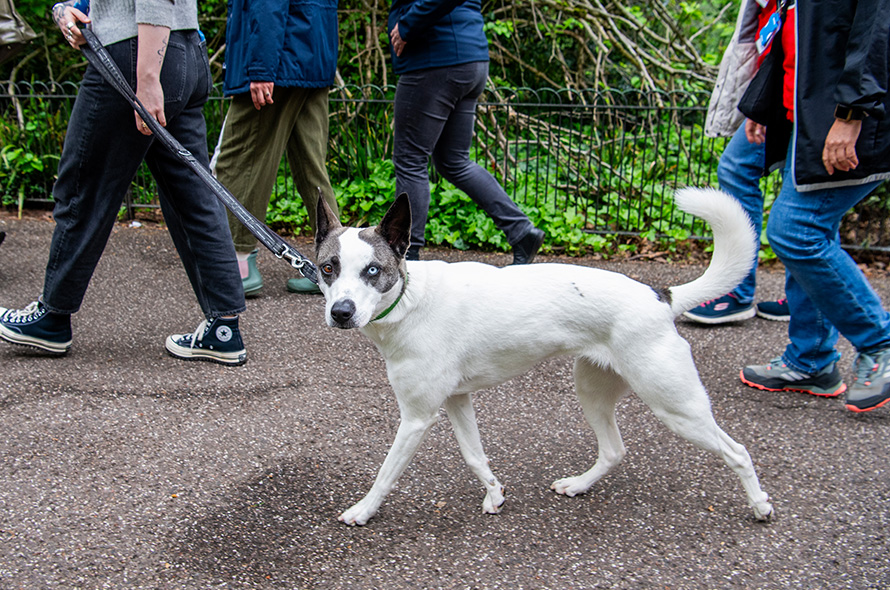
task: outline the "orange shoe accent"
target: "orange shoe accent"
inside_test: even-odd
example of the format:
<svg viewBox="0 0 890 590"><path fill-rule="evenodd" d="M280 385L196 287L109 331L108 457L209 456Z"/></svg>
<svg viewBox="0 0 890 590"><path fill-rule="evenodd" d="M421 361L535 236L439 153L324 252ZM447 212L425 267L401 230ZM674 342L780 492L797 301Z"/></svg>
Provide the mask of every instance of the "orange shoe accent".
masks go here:
<svg viewBox="0 0 890 590"><path fill-rule="evenodd" d="M788 391L805 393L813 396L831 398L838 397L847 390L846 384L841 383L839 388L833 392L823 393L819 393L804 389L789 387L777 388L769 388L759 384L750 381L745 378L743 373L745 369L741 369L739 376L741 381L746 385L761 390L775 392ZM867 410L859 410L863 412ZM887 403L886 401L882 403Z"/></svg>
<svg viewBox="0 0 890 590"><path fill-rule="evenodd" d="M880 408L890 402L890 398L887 399L872 407L863 409L857 407L849 404L845 405L846 409L858 413L862 413L871 411Z"/></svg>

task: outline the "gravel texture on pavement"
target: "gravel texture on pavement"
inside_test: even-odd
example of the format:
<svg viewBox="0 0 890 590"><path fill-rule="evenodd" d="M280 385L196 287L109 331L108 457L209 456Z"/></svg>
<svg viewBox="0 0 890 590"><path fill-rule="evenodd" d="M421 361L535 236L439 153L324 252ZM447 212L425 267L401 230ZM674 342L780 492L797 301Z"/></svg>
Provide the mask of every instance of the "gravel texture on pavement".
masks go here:
<svg viewBox="0 0 890 590"><path fill-rule="evenodd" d="M264 250L258 260L266 288L240 319L249 360L242 368L175 360L163 351L167 334L193 331L202 317L166 230L117 225L80 311L73 317L74 345L67 357L53 358L0 342L0 589L419 589L650 589L890 588L890 453L890 409L856 415L844 409L843 400L754 390L741 384L737 375L744 364L764 363L784 350L788 324L757 319L727 326L703 327L679 318L678 330L690 343L719 424L748 449L778 513L772 523L756 523L735 475L719 460L671 434L634 395L621 402L617 418L628 450L626 460L585 495L569 499L549 491L550 482L589 468L598 446L573 394L570 359L551 359L519 378L476 395L476 408L486 452L508 493L501 515L482 514L483 489L464 465L445 414L370 524L353 528L337 522L338 515L367 492L395 434L399 415L379 354L360 333L325 327L321 296L288 294L284 284L294 271ZM20 309L39 296L53 225L49 220L3 217L0 224L7 237L0 249L0 306ZM702 266L540 257L539 261L574 262L624 273L653 286L671 286L698 276ZM509 256L435 249L423 256L507 264ZM758 289L762 300L782 296L782 271L761 268ZM843 339L841 368L850 383L853 350ZM888 300L890 279L872 276L875 289ZM308 240L297 244L309 255Z"/></svg>

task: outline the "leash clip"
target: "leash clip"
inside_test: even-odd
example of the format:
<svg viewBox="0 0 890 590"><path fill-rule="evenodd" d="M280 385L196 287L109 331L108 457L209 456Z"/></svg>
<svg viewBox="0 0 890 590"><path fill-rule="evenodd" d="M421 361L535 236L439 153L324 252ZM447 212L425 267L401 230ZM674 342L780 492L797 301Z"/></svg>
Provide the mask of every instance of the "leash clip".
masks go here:
<svg viewBox="0 0 890 590"><path fill-rule="evenodd" d="M276 256L279 258L287 260L293 268L300 270L307 264L308 260L301 255L290 249L287 249Z"/></svg>
<svg viewBox="0 0 890 590"><path fill-rule="evenodd" d="M307 258L303 256L297 251L286 243L284 249L280 252L275 253L276 257L286 260L295 269L299 271L306 278L317 284L317 270L314 264Z"/></svg>

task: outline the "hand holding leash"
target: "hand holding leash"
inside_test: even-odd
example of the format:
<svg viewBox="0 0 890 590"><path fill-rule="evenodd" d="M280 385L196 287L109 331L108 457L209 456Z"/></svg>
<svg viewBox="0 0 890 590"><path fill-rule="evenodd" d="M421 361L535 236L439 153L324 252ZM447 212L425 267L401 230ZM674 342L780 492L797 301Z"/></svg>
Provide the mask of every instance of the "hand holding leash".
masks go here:
<svg viewBox="0 0 890 590"><path fill-rule="evenodd" d="M87 24L91 23L90 18L81 11L73 6L63 3L58 3L53 6L52 12L54 21L59 28L67 42L74 48L78 48L82 45L86 44L86 39L81 30L77 25L80 23Z"/></svg>

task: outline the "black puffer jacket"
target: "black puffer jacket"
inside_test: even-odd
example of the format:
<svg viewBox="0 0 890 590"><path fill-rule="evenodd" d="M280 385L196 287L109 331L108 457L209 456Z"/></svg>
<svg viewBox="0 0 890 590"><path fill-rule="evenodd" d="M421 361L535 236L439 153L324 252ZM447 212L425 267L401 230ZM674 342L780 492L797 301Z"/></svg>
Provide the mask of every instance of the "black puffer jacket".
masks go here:
<svg viewBox="0 0 890 590"><path fill-rule="evenodd" d="M804 191L855 184L890 178L890 33L890 0L797 0L797 60L793 157L793 175L797 190ZM829 177L821 158L825 140L834 119L834 110L838 104L863 109L868 115L864 120L856 146L860 166L848 172L837 171Z"/></svg>

